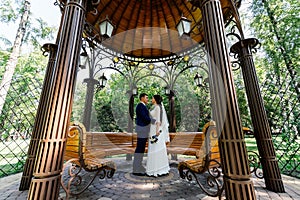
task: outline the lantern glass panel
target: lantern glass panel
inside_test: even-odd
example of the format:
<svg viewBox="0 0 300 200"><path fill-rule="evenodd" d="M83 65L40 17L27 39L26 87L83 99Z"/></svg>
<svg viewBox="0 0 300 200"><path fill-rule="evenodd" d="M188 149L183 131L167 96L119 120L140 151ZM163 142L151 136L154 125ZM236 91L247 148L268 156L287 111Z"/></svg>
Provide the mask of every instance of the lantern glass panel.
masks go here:
<svg viewBox="0 0 300 200"><path fill-rule="evenodd" d="M107 29L107 20L106 20L101 23L100 24L100 34L102 35L106 35Z"/></svg>
<svg viewBox="0 0 300 200"><path fill-rule="evenodd" d="M184 28L182 20L181 19L177 26L177 30L179 34L179 36L182 36L184 32L184 29L182 28Z"/></svg>

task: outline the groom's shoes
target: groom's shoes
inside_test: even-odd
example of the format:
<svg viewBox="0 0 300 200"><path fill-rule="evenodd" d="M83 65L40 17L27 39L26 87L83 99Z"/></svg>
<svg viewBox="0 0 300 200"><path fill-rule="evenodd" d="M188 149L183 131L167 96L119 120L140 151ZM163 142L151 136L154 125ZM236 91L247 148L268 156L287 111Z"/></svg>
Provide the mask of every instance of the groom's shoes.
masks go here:
<svg viewBox="0 0 300 200"><path fill-rule="evenodd" d="M142 165L138 171L144 173L146 172L145 166L144 168Z"/></svg>
<svg viewBox="0 0 300 200"><path fill-rule="evenodd" d="M141 173L133 172L132 174L136 176L146 176L146 173Z"/></svg>

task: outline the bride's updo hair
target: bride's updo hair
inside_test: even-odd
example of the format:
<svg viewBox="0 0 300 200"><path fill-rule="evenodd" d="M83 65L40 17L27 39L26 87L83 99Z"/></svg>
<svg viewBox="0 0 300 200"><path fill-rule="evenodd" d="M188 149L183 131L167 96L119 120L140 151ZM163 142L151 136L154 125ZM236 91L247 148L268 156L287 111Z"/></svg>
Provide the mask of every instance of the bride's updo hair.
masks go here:
<svg viewBox="0 0 300 200"><path fill-rule="evenodd" d="M153 97L155 100L157 104L161 105L162 99L163 98L159 95L154 95Z"/></svg>

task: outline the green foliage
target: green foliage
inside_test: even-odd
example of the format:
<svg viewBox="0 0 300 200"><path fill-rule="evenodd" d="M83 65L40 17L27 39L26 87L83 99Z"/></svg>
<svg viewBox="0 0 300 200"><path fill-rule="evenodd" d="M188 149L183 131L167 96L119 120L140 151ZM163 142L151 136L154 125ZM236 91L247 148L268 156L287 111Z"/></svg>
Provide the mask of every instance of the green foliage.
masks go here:
<svg viewBox="0 0 300 200"><path fill-rule="evenodd" d="M251 25L254 29L257 36L262 44L264 52L263 57L260 62L266 71L273 71L277 75L276 79L280 79L280 74L282 69L286 70L288 62L293 65L295 69L299 68L300 61L299 60L299 47L300 43L299 30L300 21L298 15L300 11L300 5L299 1L295 0L286 0L282 2L273 0L269 1L253 1L252 11L254 15L254 19Z"/></svg>
<svg viewBox="0 0 300 200"><path fill-rule="evenodd" d="M28 23L28 30L24 38L24 42L30 44L32 44L35 48L39 48L43 45L40 43L46 40L52 40L53 38L53 34L57 29L54 27L49 27L47 23L43 20L40 18L32 20L32 18Z"/></svg>
<svg viewBox="0 0 300 200"><path fill-rule="evenodd" d="M36 110L38 105L38 101L42 86L42 81L44 77L44 69L46 65L47 61L46 57L42 56L40 52L35 51L28 55L29 56L19 58L19 62L17 66L16 71L13 78L11 86L8 92L2 113L0 117L0 127L2 135L2 139L7 139L11 135L15 135L25 137L29 137L31 133L31 129L33 125L35 118Z"/></svg>
<svg viewBox="0 0 300 200"><path fill-rule="evenodd" d="M9 58L10 53L6 51L1 51L0 49L0 80L2 80L2 77L4 73L6 68L3 66L6 66L6 64Z"/></svg>
<svg viewBox="0 0 300 200"><path fill-rule="evenodd" d="M73 122L75 121L82 122L83 120L83 116L84 104L86 92L86 86L81 83L77 83L76 86L75 93L73 99L73 105L72 109L71 120L69 121Z"/></svg>
<svg viewBox="0 0 300 200"><path fill-rule="evenodd" d="M25 36L23 39L22 43L25 43L31 45L35 48L40 48L45 40L49 41L53 39L53 33L56 32L57 28L48 26L48 24L43 20L41 18L33 19L29 15L29 19L26 25ZM25 1L19 1L5 0L0 2L0 22L3 23L9 24L14 23L16 23L24 11L23 7ZM13 44L13 43L3 36L0 35L0 41L3 42L4 46L9 47ZM0 48L3 49L3 47Z"/></svg>
<svg viewBox="0 0 300 200"><path fill-rule="evenodd" d="M115 132L128 130L129 110L129 84L126 78L124 78L120 73L112 73L105 88L95 93L93 108L95 112L92 116L91 130L98 131L111 131ZM176 125L177 131L198 131L202 129L202 127L211 117L210 99L208 90L200 89L194 85L193 78L196 72L194 68L183 73L179 76L173 89L175 90L175 103ZM139 78L144 77L137 82L138 95L134 97L134 109L139 102L139 94L143 93L147 93L149 97L148 109L152 109L151 99L154 94L160 94L163 98L163 103L168 114L170 110L169 105L169 97L165 95L165 82L161 79L155 76L147 75L147 72L141 71L139 74ZM76 115L79 120L78 114L83 113L84 105L85 87L79 87L75 90L84 90L80 92L76 92L76 94L80 94L80 104L79 101L79 95L75 95L75 99L73 107L73 120ZM135 118L135 109L134 111L134 120Z"/></svg>
<svg viewBox="0 0 300 200"><path fill-rule="evenodd" d="M18 17L18 10L15 10L15 9L11 0L4 0L0 2L0 21L5 23L14 22L15 22Z"/></svg>
<svg viewBox="0 0 300 200"><path fill-rule="evenodd" d="M95 95L95 107L97 120L99 125L100 129L99 131L110 132L116 132L123 131L123 130L119 125L118 126L117 120L114 116L112 105L112 98L111 100L112 95L107 92L107 89L104 89L100 91ZM114 109L122 109L122 105L116 105L115 104ZM127 115L124 114L123 116L119 117L119 120L125 118L126 120ZM120 95L119 97L121 98L124 96ZM117 112L121 114L122 116L122 112ZM125 129L124 132L127 129L123 128Z"/></svg>
<svg viewBox="0 0 300 200"><path fill-rule="evenodd" d="M294 155L300 150L299 141L300 126L299 117L300 113L299 102L300 92L299 87L300 45L299 28L300 22L299 18L300 2L296 0L290 0L278 1L274 0L264 1L258 1L254 0L251 9L253 13L253 18L251 25L254 33L261 43L262 47L258 54L255 55L255 63L261 86L262 93L264 98L265 107L268 117L272 132L278 134L273 136L275 149L278 157L280 168L283 173L299 177L299 156Z"/></svg>
<svg viewBox="0 0 300 200"><path fill-rule="evenodd" d="M251 118L249 110L248 102L246 96L245 88L243 80L242 72L239 70L233 72L237 98L238 102L239 109L242 123L242 126L247 127L251 129L252 127Z"/></svg>

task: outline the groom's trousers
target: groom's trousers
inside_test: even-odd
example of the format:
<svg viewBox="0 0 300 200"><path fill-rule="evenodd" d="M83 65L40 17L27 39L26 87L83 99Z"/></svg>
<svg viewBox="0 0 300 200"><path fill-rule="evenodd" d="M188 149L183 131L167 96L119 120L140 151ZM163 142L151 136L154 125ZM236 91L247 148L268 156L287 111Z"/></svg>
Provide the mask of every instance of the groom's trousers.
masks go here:
<svg viewBox="0 0 300 200"><path fill-rule="evenodd" d="M142 162L145 150L147 140L149 139L147 138L137 138L137 144L134 155L133 166L133 173L145 173L145 169L142 165Z"/></svg>

